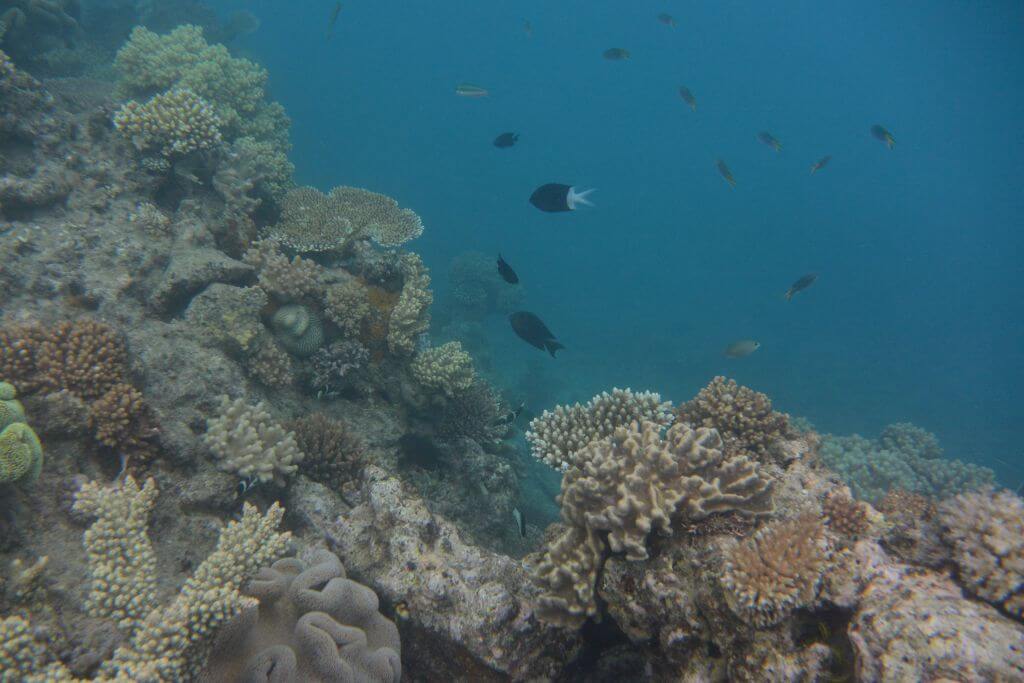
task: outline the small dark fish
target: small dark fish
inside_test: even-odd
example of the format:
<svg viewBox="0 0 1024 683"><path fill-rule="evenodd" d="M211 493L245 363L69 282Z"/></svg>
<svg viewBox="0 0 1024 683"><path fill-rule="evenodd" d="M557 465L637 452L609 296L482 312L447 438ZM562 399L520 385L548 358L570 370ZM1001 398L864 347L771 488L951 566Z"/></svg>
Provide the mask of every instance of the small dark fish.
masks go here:
<svg viewBox="0 0 1024 683"><path fill-rule="evenodd" d="M326 40L329 41L332 37L342 6L340 2L336 2L329 19L327 30Z"/></svg>
<svg viewBox="0 0 1024 683"><path fill-rule="evenodd" d="M810 273L804 275L792 284L785 294L786 301L790 301L795 294L810 287L816 280L818 276L816 273Z"/></svg>
<svg viewBox="0 0 1024 683"><path fill-rule="evenodd" d="M766 145L772 148L777 152L782 149L781 143L770 133L766 131L758 132L758 139Z"/></svg>
<svg viewBox="0 0 1024 683"><path fill-rule="evenodd" d="M531 195L529 200L536 208L546 212L562 212L575 210L578 204L594 206L586 197L596 189L593 188L576 193L575 187L563 184L549 183L538 187Z"/></svg>
<svg viewBox="0 0 1024 683"><path fill-rule="evenodd" d="M555 336L535 314L523 311L510 314L509 320L514 331L520 338L536 348L548 351L552 357L556 357L556 352L565 347L556 340Z"/></svg>
<svg viewBox="0 0 1024 683"><path fill-rule="evenodd" d="M695 112L697 108L697 102L693 94L686 86L680 85L678 91L684 102Z"/></svg>
<svg viewBox="0 0 1024 683"><path fill-rule="evenodd" d="M237 496L240 498L244 496L259 483L259 479L255 476L252 476L240 481L236 490Z"/></svg>
<svg viewBox="0 0 1024 683"><path fill-rule="evenodd" d="M495 147L502 148L509 148L516 144L519 138L518 134L511 132L507 132L501 134L494 139L493 144Z"/></svg>
<svg viewBox="0 0 1024 683"><path fill-rule="evenodd" d="M889 149L893 148L895 144L895 139L891 133L881 125L875 124L870 129L873 136L886 144Z"/></svg>
<svg viewBox="0 0 1024 683"><path fill-rule="evenodd" d="M715 161L717 169L721 176L728 182L731 187L735 187L736 181L731 171L724 161L720 160Z"/></svg>
<svg viewBox="0 0 1024 683"><path fill-rule="evenodd" d="M510 284L517 284L519 281L519 277L499 253L497 261L498 272L504 281Z"/></svg>
<svg viewBox="0 0 1024 683"><path fill-rule="evenodd" d="M662 13L657 15L657 20L661 23L673 29L677 26L677 22L672 15L666 13Z"/></svg>
<svg viewBox="0 0 1024 683"><path fill-rule="evenodd" d="M810 169L810 173L813 174L822 169L830 162L832 156L826 155L813 164Z"/></svg>
<svg viewBox="0 0 1024 683"><path fill-rule="evenodd" d="M521 538L525 538L526 534L525 517L518 508L513 508L513 517L516 523L518 531L521 537Z"/></svg>
<svg viewBox="0 0 1024 683"><path fill-rule="evenodd" d="M603 57L609 60L616 61L627 60L631 58L631 55L629 51L623 48L609 48L603 52Z"/></svg>
<svg viewBox="0 0 1024 683"><path fill-rule="evenodd" d="M760 342L752 340L740 340L729 345L726 349L724 353L728 358L740 358L750 355L760 347Z"/></svg>

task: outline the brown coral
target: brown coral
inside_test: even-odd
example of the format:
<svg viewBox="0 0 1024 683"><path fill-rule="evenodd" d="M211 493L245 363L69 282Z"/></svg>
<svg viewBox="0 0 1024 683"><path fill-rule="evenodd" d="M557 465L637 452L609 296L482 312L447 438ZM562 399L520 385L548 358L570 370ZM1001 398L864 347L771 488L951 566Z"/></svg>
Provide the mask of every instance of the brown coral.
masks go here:
<svg viewBox="0 0 1024 683"><path fill-rule="evenodd" d="M145 461L151 459L156 449L151 441L156 433L149 408L140 392L130 385L119 383L111 387L105 394L90 405L90 425L98 442L125 455L129 455Z"/></svg>
<svg viewBox="0 0 1024 683"><path fill-rule="evenodd" d="M850 495L837 491L833 491L826 496L822 504L824 516L829 528L835 533L848 539L855 539L865 534L869 528L867 509L864 503L853 500Z"/></svg>
<svg viewBox="0 0 1024 683"><path fill-rule="evenodd" d="M295 379L291 357L275 341L267 339L262 345L258 351L248 362L247 368L252 377L267 387L280 388L291 386Z"/></svg>
<svg viewBox="0 0 1024 683"><path fill-rule="evenodd" d="M738 384L733 380L717 375L694 399L680 406L678 419L697 427L708 427L717 429L728 446L742 450L749 450L762 457L768 454L772 444L784 438L788 432L788 415L773 411L770 399L764 394Z"/></svg>
<svg viewBox="0 0 1024 683"><path fill-rule="evenodd" d="M818 588L830 556L824 527L818 517L808 514L762 528L746 541L737 544L726 552L724 568L721 580L727 603L733 612L752 625L763 627L778 623L795 609L808 606L816 600Z"/></svg>
<svg viewBox="0 0 1024 683"><path fill-rule="evenodd" d="M321 413L314 413L283 424L286 429L294 433L299 449L306 455L299 467L299 471L314 480L323 483L336 490L340 490L345 483L353 480L363 465L364 448L360 440L343 422L331 418Z"/></svg>
<svg viewBox="0 0 1024 683"><path fill-rule="evenodd" d="M46 332L42 325L35 323L27 323L0 330L0 378L16 384L22 394L30 394L39 389L43 380L36 369L36 357L38 348L46 338Z"/></svg>
<svg viewBox="0 0 1024 683"><path fill-rule="evenodd" d="M354 338L358 336L362 330L364 321L368 318L371 312L369 300L369 294L366 288L353 278L342 283L331 285L326 291L324 295L325 314L341 331L347 337Z"/></svg>

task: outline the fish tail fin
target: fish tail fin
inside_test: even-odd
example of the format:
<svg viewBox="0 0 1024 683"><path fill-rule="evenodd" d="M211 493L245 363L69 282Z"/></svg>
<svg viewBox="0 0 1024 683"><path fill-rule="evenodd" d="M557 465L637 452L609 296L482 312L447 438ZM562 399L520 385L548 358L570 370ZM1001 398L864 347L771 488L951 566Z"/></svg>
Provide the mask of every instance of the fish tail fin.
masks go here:
<svg viewBox="0 0 1024 683"><path fill-rule="evenodd" d="M556 357L556 351L566 348L562 344L555 340L545 340L544 345L547 350L553 358Z"/></svg>
<svg viewBox="0 0 1024 683"><path fill-rule="evenodd" d="M895 140L893 136L887 133L885 137L886 144L889 149L894 148L895 144Z"/></svg>
<svg viewBox="0 0 1024 683"><path fill-rule="evenodd" d="M792 298L795 292L791 289L785 292L784 296L786 300L787 301L791 301Z"/></svg>
<svg viewBox="0 0 1024 683"><path fill-rule="evenodd" d="M595 205L586 197L596 190L596 188L591 188L580 192L576 192L575 188L571 188L568 197L569 208L574 209L577 204L581 204L592 207Z"/></svg>
<svg viewBox="0 0 1024 683"><path fill-rule="evenodd" d="M813 164L810 168L810 173L811 175L815 174L818 169L818 168L817 164Z"/></svg>

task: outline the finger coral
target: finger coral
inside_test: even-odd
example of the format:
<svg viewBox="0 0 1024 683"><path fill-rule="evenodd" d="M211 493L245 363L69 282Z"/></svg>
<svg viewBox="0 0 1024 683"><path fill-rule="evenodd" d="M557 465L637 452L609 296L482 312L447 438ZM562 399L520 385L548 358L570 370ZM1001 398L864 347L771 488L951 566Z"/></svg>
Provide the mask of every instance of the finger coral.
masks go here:
<svg viewBox="0 0 1024 683"><path fill-rule="evenodd" d="M726 554L721 581L728 605L736 615L753 625L763 627L778 623L795 609L811 605L817 598L818 587L829 560L830 554L824 527L819 519L811 514L775 523L757 531L752 537L732 547Z"/></svg>
<svg viewBox="0 0 1024 683"><path fill-rule="evenodd" d="M97 440L105 446L123 454L147 460L154 455L154 447L150 441L155 432L150 418L149 409L141 393L130 385L121 383L113 385L103 396L90 404L90 425Z"/></svg>
<svg viewBox="0 0 1024 683"><path fill-rule="evenodd" d="M220 121L210 104L188 89L179 88L155 96L144 103L129 100L115 113L113 121L116 129L123 135L140 151L157 151L168 157L182 156L198 150L210 149L221 143Z"/></svg>
<svg viewBox="0 0 1024 683"><path fill-rule="evenodd" d="M964 493L946 502L940 507L944 539L953 549L953 558L958 570L958 578L970 592L1024 620L1024 499L1008 491L1004 490L994 493L987 491Z"/></svg>
<svg viewBox="0 0 1024 683"><path fill-rule="evenodd" d="M594 441L610 436L617 428L627 426L631 423L651 421L664 426L672 422L671 403L662 401L659 394L652 392L634 392L615 388L610 393L604 392L594 397L586 405L558 406L531 421L526 436L534 456L551 466L565 470L574 465L575 453Z"/></svg>
<svg viewBox="0 0 1024 683"><path fill-rule="evenodd" d="M48 330L44 338L34 350L34 363L40 386L45 391L57 391L65 389L86 400L94 400L106 393L113 385L124 382L127 352L122 340L111 328L104 324L86 320L60 323Z"/></svg>
<svg viewBox="0 0 1024 683"><path fill-rule="evenodd" d="M298 469L301 473L336 490L340 490L344 484L354 479L363 463L364 451L361 441L344 423L318 412L285 423L284 427L295 434L297 444L304 457Z"/></svg>
<svg viewBox="0 0 1024 683"><path fill-rule="evenodd" d="M744 456L727 457L722 450L722 441L714 430L703 428L695 430L683 424L674 425L662 436L662 425L650 421L617 428L610 437L592 442L575 454L576 465L564 475L560 497L562 519L568 528L549 548L534 570L535 579L545 592L539 599L538 615L549 622L577 626L597 611L592 589L585 588L603 564L606 552L597 532L606 532L609 551L625 553L628 560L647 559L647 534L655 530L671 535L674 514L688 520L700 520L715 512L738 511L745 514L763 514L771 511L771 484L755 462Z"/></svg>
<svg viewBox="0 0 1024 683"><path fill-rule="evenodd" d="M774 411L770 399L764 394L738 384L733 380L717 375L694 399L680 406L678 419L689 423L696 427L701 426L717 429L727 444L742 450L748 450L762 457L766 455L773 443L784 437L788 430L788 416Z"/></svg>
<svg viewBox="0 0 1024 683"><path fill-rule="evenodd" d="M262 403L250 407L243 399L230 400L227 396L222 396L219 416L208 420L204 442L218 459L220 468L244 478L255 478L262 482L273 482L283 486L289 476L295 472L303 456L296 443L294 434L284 429L275 422Z"/></svg>
<svg viewBox="0 0 1024 683"><path fill-rule="evenodd" d="M460 342L455 341L424 350L417 354L410 365L410 370L414 378L424 387L441 391L445 395L451 397L467 390L473 383L475 376L472 359L463 349Z"/></svg>
<svg viewBox="0 0 1024 683"><path fill-rule="evenodd" d="M380 614L377 596L371 589L347 578L344 567L336 555L325 550L311 552L307 562L296 558L283 559L260 571L244 591L259 600L259 607L251 607L239 615L218 644L201 681L245 680L250 681L351 681L397 683L401 678L400 638L396 625Z"/></svg>

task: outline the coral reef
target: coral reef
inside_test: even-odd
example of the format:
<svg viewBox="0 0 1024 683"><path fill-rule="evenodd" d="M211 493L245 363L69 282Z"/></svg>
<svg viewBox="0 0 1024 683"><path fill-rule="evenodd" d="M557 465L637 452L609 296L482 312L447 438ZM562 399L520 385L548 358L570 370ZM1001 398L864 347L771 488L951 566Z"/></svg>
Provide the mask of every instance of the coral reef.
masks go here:
<svg viewBox="0 0 1024 683"><path fill-rule="evenodd" d="M502 414L499 397L494 389L484 380L477 378L469 387L450 398L443 406L441 418L436 427L437 436L442 439L451 441L461 438L469 438L484 446L493 444L503 438L509 431L508 416Z"/></svg>
<svg viewBox="0 0 1024 683"><path fill-rule="evenodd" d="M323 325L318 314L309 307L299 304L289 304L278 309L271 318L271 327L274 331L277 339L285 349L295 356L304 358L310 356L320 348L324 341L324 334Z"/></svg>
<svg viewBox="0 0 1024 683"><path fill-rule="evenodd" d="M17 394L16 389L11 383L0 381L0 431L12 423L25 422L25 415L23 406L17 399Z"/></svg>
<svg viewBox="0 0 1024 683"><path fill-rule="evenodd" d="M299 449L305 456L299 465L299 472L339 492L347 482L354 480L364 463L364 447L359 439L346 424L318 412L284 423L284 428L293 433Z"/></svg>
<svg viewBox="0 0 1024 683"><path fill-rule="evenodd" d="M460 342L449 342L440 346L427 349L419 352L410 364L410 370L416 381L426 388L442 392L445 396L453 397L467 390L474 383L475 373L471 357L462 348Z"/></svg>
<svg viewBox="0 0 1024 683"><path fill-rule="evenodd" d="M839 536L849 539L855 539L865 534L871 526L868 517L867 506L861 502L853 500L849 494L845 492L833 491L822 501L822 509L829 529Z"/></svg>
<svg viewBox="0 0 1024 683"><path fill-rule="evenodd" d="M983 491L960 494L940 506L944 538L953 549L953 559L957 567L957 575L968 591L1024 620L1024 500L1010 491Z"/></svg>
<svg viewBox="0 0 1024 683"><path fill-rule="evenodd" d="M604 392L594 397L586 405L558 406L531 421L526 436L535 457L553 467L565 470L574 464L576 453L592 442L612 435L617 428L627 426L633 422L653 421L661 425L669 425L673 419L670 402L662 402L660 395L652 392L642 392L636 393L629 389L622 390L615 388L610 393Z"/></svg>
<svg viewBox="0 0 1024 683"><path fill-rule="evenodd" d="M247 368L250 374L259 382L268 387L277 388L284 388L294 384L295 378L291 356L286 352L274 340L266 340L249 360Z"/></svg>
<svg viewBox="0 0 1024 683"><path fill-rule="evenodd" d="M430 321L428 309L433 300L433 295L430 289L430 278L427 269L418 255L411 253L403 256L401 266L404 277L404 283L400 294L389 316L387 327L387 345L392 354L403 356L412 355L416 349L419 338L428 330Z"/></svg>
<svg viewBox="0 0 1024 683"><path fill-rule="evenodd" d="M401 679L400 638L396 625L378 613L378 598L371 589L347 578L344 567L336 555L325 550L311 552L309 559L285 558L259 571L243 592L260 602L243 611L226 627L200 680L213 682L241 679L253 681L299 680L308 681L341 680L396 683Z"/></svg>
<svg viewBox="0 0 1024 683"><path fill-rule="evenodd" d="M354 373L366 365L370 356L369 352L360 342L353 340L343 340L318 349L310 359L309 385L319 396L327 396L335 394L351 380Z"/></svg>
<svg viewBox="0 0 1024 683"><path fill-rule="evenodd" d="M259 286L268 294L283 302L292 302L308 298L317 298L322 290L322 268L315 262L296 256L290 260L280 252L274 241L265 239L257 242L244 253L243 260L257 270Z"/></svg>
<svg viewBox="0 0 1024 683"><path fill-rule="evenodd" d="M356 337L362 332L364 324L371 312L366 288L353 278L340 283L329 286L324 293L324 305L326 317L347 337Z"/></svg>
<svg viewBox="0 0 1024 683"><path fill-rule="evenodd" d="M753 452L763 459L768 453L770 445L785 436L788 430L788 416L774 411L770 400L766 395L738 384L733 380L717 375L694 399L680 406L677 419L691 424L716 429L728 446Z"/></svg>
<svg viewBox="0 0 1024 683"><path fill-rule="evenodd" d="M941 540L937 506L933 500L922 495L894 488L888 492L878 505L878 510L884 514L886 525L882 541L885 548L906 562L931 567L938 567L948 562L948 550Z"/></svg>
<svg viewBox="0 0 1024 683"><path fill-rule="evenodd" d="M737 511L751 515L771 512L771 485L756 463L743 456L725 457L721 440L716 431L704 428L694 430L683 424L674 425L661 437L662 425L648 421L617 428L609 438L592 442L574 454L575 465L565 473L559 498L563 521L569 528L555 541L535 568L535 578L545 590L537 608L541 617L557 624L579 624L598 610L593 596L595 581L606 554L600 532L607 532L607 543L611 552L625 552L628 560L645 560L648 556L646 538L653 530L671 534L671 519L676 514L697 522L716 512Z"/></svg>
<svg viewBox="0 0 1024 683"><path fill-rule="evenodd" d="M12 483L27 484L34 483L38 478L42 469L43 457L42 446L34 430L28 425L22 422L15 422L4 427L0 433L0 484Z"/></svg>
<svg viewBox="0 0 1024 683"><path fill-rule="evenodd" d="M156 432L150 412L141 392L127 384L115 384L102 396L90 404L90 425L97 441L125 456L130 456L143 461L151 459L157 452L152 440Z"/></svg>
<svg viewBox="0 0 1024 683"><path fill-rule="evenodd" d="M726 552L721 582L730 608L745 621L760 627L776 624L798 608L808 606L815 601L820 582L829 560L830 552L821 520L812 515L805 515L794 519L776 523L758 530L753 536Z"/></svg>
<svg viewBox="0 0 1024 683"><path fill-rule="evenodd" d="M251 407L242 397L233 401L226 396L222 396L219 409L219 416L208 420L204 442L218 459L220 468L246 478L283 485L288 477L295 473L304 456L296 443L294 434L284 429L275 422L262 403Z"/></svg>
<svg viewBox="0 0 1024 683"><path fill-rule="evenodd" d="M67 45L81 34L80 0L3 0L0 4L0 45L17 59L31 62L50 51Z"/></svg>
<svg viewBox="0 0 1024 683"><path fill-rule="evenodd" d="M213 148L221 142L220 121L209 104L187 89L179 88L156 95L143 104L134 101L126 102L114 115L114 126L140 151L155 150L168 157L185 155L195 151Z"/></svg>
<svg viewBox="0 0 1024 683"><path fill-rule="evenodd" d="M924 459L937 459L942 457L943 451L936 436L932 433L911 423L901 422L891 424L885 427L879 436L878 443L883 450L893 451Z"/></svg>

